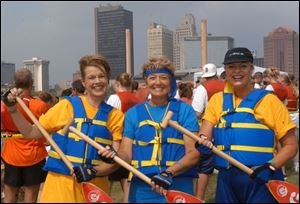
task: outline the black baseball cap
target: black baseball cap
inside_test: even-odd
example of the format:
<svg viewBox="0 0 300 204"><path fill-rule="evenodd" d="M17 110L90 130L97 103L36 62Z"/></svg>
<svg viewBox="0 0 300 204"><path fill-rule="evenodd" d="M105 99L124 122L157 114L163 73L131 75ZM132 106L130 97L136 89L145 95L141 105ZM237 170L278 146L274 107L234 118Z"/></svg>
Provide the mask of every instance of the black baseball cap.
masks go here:
<svg viewBox="0 0 300 204"><path fill-rule="evenodd" d="M251 52L251 51L246 48L242 47L236 47L238 48L233 48L227 51L227 54L226 52L223 64L228 64L238 62L249 62L253 63L253 56Z"/></svg>

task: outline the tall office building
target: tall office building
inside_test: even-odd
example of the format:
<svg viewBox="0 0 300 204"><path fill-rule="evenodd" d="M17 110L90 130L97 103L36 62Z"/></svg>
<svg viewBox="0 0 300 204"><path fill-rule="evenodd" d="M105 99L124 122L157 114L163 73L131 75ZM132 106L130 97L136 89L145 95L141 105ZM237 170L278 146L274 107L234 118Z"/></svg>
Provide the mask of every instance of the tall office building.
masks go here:
<svg viewBox="0 0 300 204"><path fill-rule="evenodd" d="M180 24L176 26L174 34L174 38L173 45L174 46L173 51L173 63L177 70L181 70L184 69L183 60L183 51L182 47L183 45L183 41L185 37L193 37L197 36L196 29L195 19L193 15L191 14L186 14L183 18Z"/></svg>
<svg viewBox="0 0 300 204"><path fill-rule="evenodd" d="M149 24L147 31L147 44L148 50L147 55L149 60L150 57L157 57L166 56L167 58L173 62L173 32L166 27L165 25L159 24L153 22Z"/></svg>
<svg viewBox="0 0 300 204"><path fill-rule="evenodd" d="M114 6L109 4L105 6L100 5L98 8L95 8L95 27L96 53L100 53L106 57L110 65L111 69L111 78L114 79L121 73L126 71L126 29L130 29L131 41L131 62L133 62L133 12L126 10L120 5ZM133 63L131 70L134 70Z"/></svg>
<svg viewBox="0 0 300 204"><path fill-rule="evenodd" d="M49 61L40 59L41 58L34 57L30 60L25 60L23 61L25 65L24 68L25 68L29 69L32 73L34 82L33 86L33 90L36 91L48 91L49 89Z"/></svg>
<svg viewBox="0 0 300 204"><path fill-rule="evenodd" d="M15 64L13 63L9 63L2 61L1 62L1 85L5 85L12 84L13 82L13 80L15 72Z"/></svg>
<svg viewBox="0 0 300 204"><path fill-rule="evenodd" d="M289 28L279 27L269 33L267 37L264 37L264 66L269 67L274 66L280 68L280 70L285 72L292 73L297 77L299 74L299 34Z"/></svg>
<svg viewBox="0 0 300 204"><path fill-rule="evenodd" d="M222 36L207 36L207 63L212 63L216 65L218 67L222 67L223 65L224 57L227 51L232 48L234 47L234 40L232 37ZM200 68L202 64L201 59L201 37L186 37L183 42L183 55L184 61L183 59L184 70L188 70L193 69Z"/></svg>

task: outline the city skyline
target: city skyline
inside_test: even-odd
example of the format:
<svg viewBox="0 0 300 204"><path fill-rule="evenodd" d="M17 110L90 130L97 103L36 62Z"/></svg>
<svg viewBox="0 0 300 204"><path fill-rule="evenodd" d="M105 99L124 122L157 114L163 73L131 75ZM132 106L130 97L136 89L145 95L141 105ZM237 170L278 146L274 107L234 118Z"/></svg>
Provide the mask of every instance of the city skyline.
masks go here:
<svg viewBox="0 0 300 204"><path fill-rule="evenodd" d="M16 64L16 69L24 66L23 60L39 57L50 62L49 66L50 80L51 85L72 79L72 74L79 69L78 62L81 56L95 53L95 45L94 8L99 7L99 4L106 5L109 1L101 2L9 2L1 1L1 61L3 61ZM116 5L121 4L125 9L133 12L134 59L135 75L139 74L142 64L147 60L147 26L152 22L163 24L169 29L174 32L176 27L181 21L185 14L191 13L195 16L197 33L200 34L200 23L202 19L207 19L207 32L215 36L228 36L234 38L235 42L235 47L240 46L244 46L256 52L256 57L263 57L263 38L279 26L287 27L299 33L299 2L259 2L171 2L127 2L118 1L109 3Z"/></svg>

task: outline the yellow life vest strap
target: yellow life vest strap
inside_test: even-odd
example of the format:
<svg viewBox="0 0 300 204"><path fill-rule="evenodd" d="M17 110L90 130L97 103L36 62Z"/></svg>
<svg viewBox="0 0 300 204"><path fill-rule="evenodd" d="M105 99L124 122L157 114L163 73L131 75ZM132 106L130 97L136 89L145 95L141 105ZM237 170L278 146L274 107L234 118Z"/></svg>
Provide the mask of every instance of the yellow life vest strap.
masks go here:
<svg viewBox="0 0 300 204"><path fill-rule="evenodd" d="M230 150L244 151L257 152L272 153L274 152L274 148L266 147L249 146L235 145L231 145L229 149ZM223 145L217 145L217 149L221 150L221 151L225 150L225 146Z"/></svg>
<svg viewBox="0 0 300 204"><path fill-rule="evenodd" d="M87 121L86 118L76 118L75 117L74 122L77 123L77 127L76 128L80 130L81 130L82 124L83 123ZM95 119L91 120L91 123L95 125L103 126L107 126L107 122L106 121L94 120ZM62 134L62 129L57 132L60 134ZM75 138L79 139L79 137L72 137Z"/></svg>
<svg viewBox="0 0 300 204"><path fill-rule="evenodd" d="M152 153L151 158L152 163L163 160L162 159L162 129L159 123L154 122L154 120L146 103L144 105L149 115L152 120L153 121L147 120L146 120L148 125L150 125L154 127L155 129L155 135L153 143L154 144ZM164 118L168 110L170 103L171 102L169 102L165 111L163 118Z"/></svg>
<svg viewBox="0 0 300 204"><path fill-rule="evenodd" d="M87 162L82 158L72 156L66 155L67 159L72 162L81 163L85 164ZM48 153L49 156L54 158L57 159L61 159L57 152L52 150L51 149ZM92 160L92 165L98 165L103 161L98 160Z"/></svg>
<svg viewBox="0 0 300 204"><path fill-rule="evenodd" d="M144 167L149 166L159 166L161 165L161 161L157 161L145 160L141 161L141 166L139 166L138 161L139 160L132 160L131 164L132 164L134 168ZM166 161L166 166L171 166L175 164L176 164L177 161Z"/></svg>
<svg viewBox="0 0 300 204"><path fill-rule="evenodd" d="M233 123L229 124L224 120L216 126L218 126L218 128L224 128L228 127L235 128L247 128L264 129L270 129L269 127L263 124L247 123Z"/></svg>

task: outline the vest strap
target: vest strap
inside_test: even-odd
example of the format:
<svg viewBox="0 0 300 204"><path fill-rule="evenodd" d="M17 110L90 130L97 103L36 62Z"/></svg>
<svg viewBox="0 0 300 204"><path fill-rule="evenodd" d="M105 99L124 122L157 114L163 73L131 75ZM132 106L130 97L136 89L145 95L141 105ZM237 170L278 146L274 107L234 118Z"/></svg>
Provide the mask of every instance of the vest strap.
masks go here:
<svg viewBox="0 0 300 204"><path fill-rule="evenodd" d="M225 146L223 145L217 145L216 148L222 151L227 150L240 151L258 152L272 153L274 152L274 148L268 147L264 147L250 146L234 145L229 145L231 146L227 149L225 149Z"/></svg>
<svg viewBox="0 0 300 204"><path fill-rule="evenodd" d="M263 124L246 123L231 123L226 121L222 121L222 122L218 124L218 128L248 128L261 129L265 129L269 130L270 128L267 126Z"/></svg>
<svg viewBox="0 0 300 204"><path fill-rule="evenodd" d="M140 166L138 160L132 160L131 165L132 163L133 167L137 168L141 167L154 166L161 166L161 161L155 160L156 161L147 160L143 160L140 162L141 164ZM171 166L175 164L176 164L177 161L166 161L166 166Z"/></svg>
<svg viewBox="0 0 300 204"><path fill-rule="evenodd" d="M83 159L81 158L72 156L66 155L67 159L72 162L77 163L85 163ZM56 159L61 160L61 158L56 151L50 150L48 153L49 157L55 158ZM92 165L98 165L102 162L99 160L92 160Z"/></svg>

